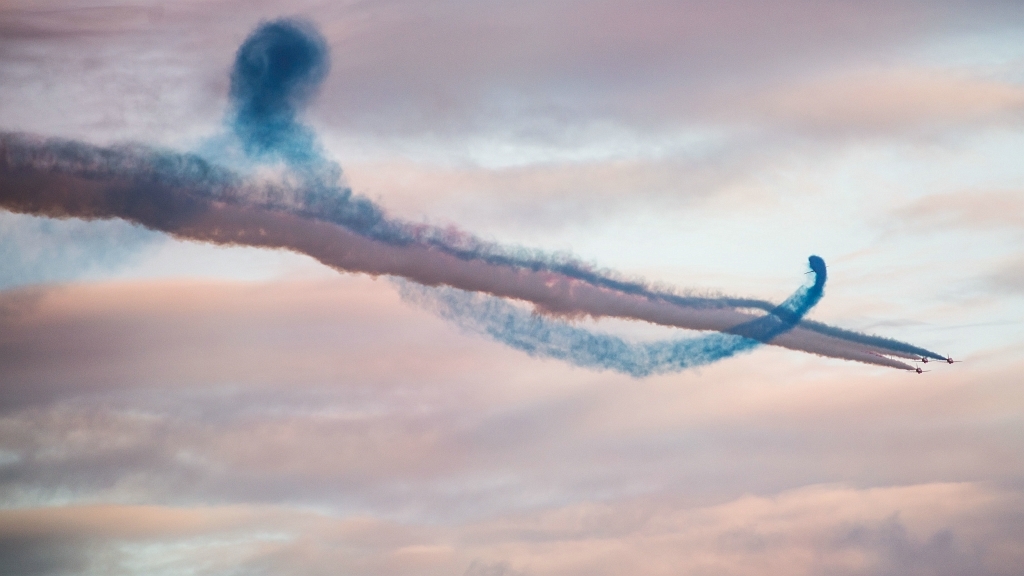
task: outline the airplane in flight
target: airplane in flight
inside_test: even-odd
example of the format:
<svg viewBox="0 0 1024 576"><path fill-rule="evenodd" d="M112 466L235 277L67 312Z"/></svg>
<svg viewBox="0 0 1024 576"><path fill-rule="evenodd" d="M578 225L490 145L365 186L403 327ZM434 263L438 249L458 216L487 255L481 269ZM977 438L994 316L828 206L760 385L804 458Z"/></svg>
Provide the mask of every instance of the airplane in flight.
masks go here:
<svg viewBox="0 0 1024 576"><path fill-rule="evenodd" d="M957 361L948 356L942 361L944 361L949 364L959 363L963 361ZM931 360L927 357L922 357L918 360L921 362L926 364Z"/></svg>

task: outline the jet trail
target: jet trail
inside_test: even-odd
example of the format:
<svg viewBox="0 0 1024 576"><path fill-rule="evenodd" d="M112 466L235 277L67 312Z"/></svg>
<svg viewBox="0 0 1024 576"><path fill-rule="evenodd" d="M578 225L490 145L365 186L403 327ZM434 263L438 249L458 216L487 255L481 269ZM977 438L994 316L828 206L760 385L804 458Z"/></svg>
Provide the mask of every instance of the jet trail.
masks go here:
<svg viewBox="0 0 1024 576"><path fill-rule="evenodd" d="M812 353L911 370L910 366L893 358L941 357L933 352L898 341L856 333L802 319L821 297L826 267L820 258L811 257L815 285L779 306L757 299L697 297L653 289L643 283L625 280L575 260L484 242L466 233L389 219L382 209L344 186L339 165L325 157L312 130L298 122L299 114L329 70L327 44L311 24L287 19L261 24L239 48L231 76L229 133L206 144L203 156L161 151L137 144L101 148L79 142L0 132L0 206L12 211L58 218L120 218L188 240L287 249L309 255L337 270L399 276L426 286L442 286L532 302L538 311L550 316L604 316L642 320L668 326L721 332L741 339L715 338L717 354L725 358L749 343L763 342ZM488 316L472 305L455 306L454 292L439 292L449 315L488 327ZM504 340L522 348L537 331L516 321L520 333L505 332ZM276 178L244 176L252 168L269 169ZM675 360L647 365L684 367L698 360ZM632 362L633 372L642 372L641 362ZM536 349L554 350L548 342ZM558 323L548 318L546 329Z"/></svg>
<svg viewBox="0 0 1024 576"><path fill-rule="evenodd" d="M641 343L632 343L616 336L589 331L527 311L502 299L451 288L429 288L399 281L400 291L404 299L415 302L472 331L488 334L499 341L533 355L558 358L580 366L611 369L637 377L676 371L712 363L752 349L791 329L822 297L826 274L823 261L813 255L810 260L815 277L813 285L803 287L765 316L733 328L729 334L718 333L696 337Z"/></svg>
<svg viewBox="0 0 1024 576"><path fill-rule="evenodd" d="M249 181L194 156L155 151L141 146L102 148L64 140L46 140L4 133L0 138L0 206L13 212L60 218L119 218L185 239L224 244L287 249L305 254L341 271L400 276L427 286L443 285L531 302L544 313L567 316L592 315L642 320L666 326L731 333L762 317L729 307L685 306L665 299L619 291L541 267L531 268L464 259L424 242L387 243L356 233L347 227L298 213L249 204L245 199L271 196L266 184ZM906 364L880 355L899 353L831 337L798 327L772 336L769 343L797 350L909 370ZM773 310L785 320L785 310Z"/></svg>

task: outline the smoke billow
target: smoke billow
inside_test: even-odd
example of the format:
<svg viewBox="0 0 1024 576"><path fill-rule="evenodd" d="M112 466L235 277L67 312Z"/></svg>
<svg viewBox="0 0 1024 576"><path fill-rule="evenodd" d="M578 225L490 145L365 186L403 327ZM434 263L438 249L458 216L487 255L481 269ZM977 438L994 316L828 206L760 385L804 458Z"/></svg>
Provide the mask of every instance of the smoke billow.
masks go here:
<svg viewBox="0 0 1024 576"><path fill-rule="evenodd" d="M308 164L319 159L315 136L310 129L298 122L298 114L318 90L329 69L329 55L326 42L313 27L299 21L280 20L261 25L239 48L231 75L230 96L233 107L231 125L235 133L244 144L246 153L257 158L266 157L283 160L294 165Z"/></svg>
<svg viewBox="0 0 1024 576"><path fill-rule="evenodd" d="M240 46L231 75L229 135L252 165L276 165L287 177L265 180L221 165L196 154L181 154L134 145L103 148L65 140L46 140L18 134L0 134L0 205L10 211L60 218L119 218L190 240L294 250L309 255L338 270L401 277L424 286L413 297L443 315L529 352L563 358L578 364L611 368L638 375L690 367L724 358L763 343L830 356L907 369L911 367L888 356L911 358L939 355L908 344L802 320L822 296L826 273L823 259L809 258L816 280L780 305L757 299L698 297L653 289L643 283L625 280L572 259L484 242L466 233L397 221L369 200L354 194L343 182L340 166L325 157L312 130L299 122L301 111L317 91L330 65L326 43L312 25L286 19L262 24ZM556 316L620 317L722 334L653 345L634 345L611 336L592 334ZM529 301L542 316L522 317L525 312L500 298Z"/></svg>

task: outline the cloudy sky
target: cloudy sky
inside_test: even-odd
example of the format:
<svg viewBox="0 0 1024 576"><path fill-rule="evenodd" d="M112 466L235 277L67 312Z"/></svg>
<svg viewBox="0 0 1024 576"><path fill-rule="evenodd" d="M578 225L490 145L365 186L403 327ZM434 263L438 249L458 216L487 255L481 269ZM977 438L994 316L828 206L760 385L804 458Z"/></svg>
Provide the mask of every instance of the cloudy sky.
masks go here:
<svg viewBox="0 0 1024 576"><path fill-rule="evenodd" d="M1016 575L1024 563L1024 153L1024 8L1019 1L807 1L442 0L101 2L61 0L9 0L0 5L0 130L107 145L131 141L181 151L205 151L225 129L231 68L237 48L261 21L296 15L316 25L330 46L331 71L305 118L353 188L401 219L463 229L495 242L561 252L657 285L781 301L802 281L810 253L829 262L829 285L812 319L905 341L964 360L921 375L768 347L699 369L641 379L529 355L457 326L410 301L391 278L339 273L303 255L184 242L119 221L52 220L0 211L0 573L15 575L454 575L458 576L631 575ZM676 331L626 321L580 320L581 325L639 340L674 336Z"/></svg>

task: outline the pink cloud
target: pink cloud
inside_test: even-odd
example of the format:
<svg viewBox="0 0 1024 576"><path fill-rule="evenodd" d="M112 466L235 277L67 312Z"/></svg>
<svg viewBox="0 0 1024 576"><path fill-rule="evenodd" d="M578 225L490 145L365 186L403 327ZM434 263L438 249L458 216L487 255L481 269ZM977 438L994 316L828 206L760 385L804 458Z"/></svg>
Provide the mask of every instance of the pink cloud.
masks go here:
<svg viewBox="0 0 1024 576"><path fill-rule="evenodd" d="M775 574L890 574L893 570L990 576L1015 574L1023 558L1014 538L1024 504L1018 494L976 484L938 483L862 489L840 486L810 486L769 496L746 496L713 506L689 506L669 498L640 498L585 504L474 522L434 525L339 517L290 508L232 507L91 506L0 511L0 539L15 535L89 537L94 549L130 560L134 543L158 546L193 541L184 554L167 558L171 566L217 563L215 559L227 557L246 569L307 574L325 574L340 570L382 575L411 571L424 574L517 575L591 574L612 576L628 572L656 575L709 572L731 576L763 574L766 569ZM273 539L260 535L268 527L280 535Z"/></svg>
<svg viewBox="0 0 1024 576"><path fill-rule="evenodd" d="M876 70L856 70L808 80L781 87L744 103L766 120L813 134L830 135L890 135L895 133L928 134L964 125L980 125L1015 126L1024 121L1024 86L969 76L949 71L893 68ZM741 105L725 113L726 118L742 115Z"/></svg>

